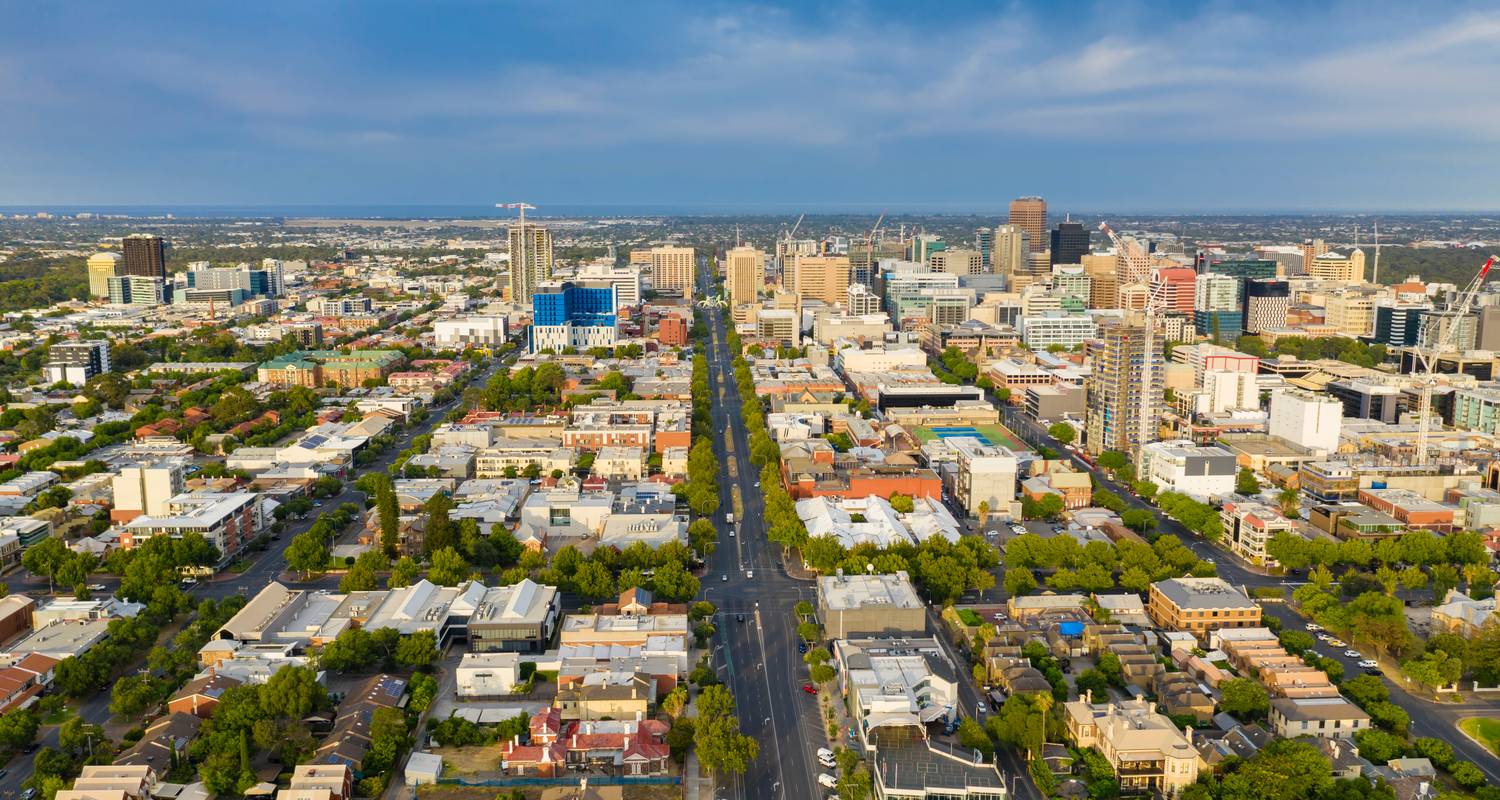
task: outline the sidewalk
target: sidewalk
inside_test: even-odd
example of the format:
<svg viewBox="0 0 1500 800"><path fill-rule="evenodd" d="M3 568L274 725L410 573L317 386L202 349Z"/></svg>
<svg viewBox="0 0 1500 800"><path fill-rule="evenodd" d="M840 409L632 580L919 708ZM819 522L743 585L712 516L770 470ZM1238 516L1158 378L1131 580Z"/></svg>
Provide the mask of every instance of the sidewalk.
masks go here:
<svg viewBox="0 0 1500 800"><path fill-rule="evenodd" d="M701 773L696 753L690 750L687 754L683 769L684 783L684 796L686 800L714 800L714 786L712 781Z"/></svg>

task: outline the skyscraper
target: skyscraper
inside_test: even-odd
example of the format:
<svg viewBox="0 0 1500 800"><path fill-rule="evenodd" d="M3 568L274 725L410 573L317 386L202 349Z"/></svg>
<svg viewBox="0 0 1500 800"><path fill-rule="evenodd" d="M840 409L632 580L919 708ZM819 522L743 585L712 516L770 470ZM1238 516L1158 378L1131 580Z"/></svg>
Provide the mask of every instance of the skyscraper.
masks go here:
<svg viewBox="0 0 1500 800"><path fill-rule="evenodd" d="M1080 264L1083 256L1090 252L1090 234L1080 223L1065 221L1057 225L1051 232L1051 259L1053 264Z"/></svg>
<svg viewBox="0 0 1500 800"><path fill-rule="evenodd" d="M1029 238L1030 248L1034 252L1047 248L1046 213L1046 202L1040 197L1023 197L1012 201L1009 207L1009 224L1020 228L1026 232Z"/></svg>
<svg viewBox="0 0 1500 800"><path fill-rule="evenodd" d="M87 262L89 293L91 297L102 298L107 298L109 293L108 286L108 279L119 274L121 255L113 252L101 252L91 255Z"/></svg>
<svg viewBox="0 0 1500 800"><path fill-rule="evenodd" d="M675 246L658 246L651 249L651 271L654 291L681 291L684 297L691 298L693 294L693 282L695 263L695 248Z"/></svg>
<svg viewBox="0 0 1500 800"><path fill-rule="evenodd" d="M148 234L132 234L124 237L122 242L123 262L117 274L165 279L167 275L166 264L166 248L163 238Z"/></svg>
<svg viewBox="0 0 1500 800"><path fill-rule="evenodd" d="M1149 406L1146 410L1148 420L1153 420L1160 406L1164 383L1164 363L1161 336L1153 341L1150 386L1146 386L1145 330L1143 326L1115 322L1101 325L1098 337L1102 344L1095 349L1092 373L1085 380L1088 413L1086 448L1093 456L1111 449L1132 455L1140 444L1140 417L1144 392ZM1154 438L1154 429L1148 429L1148 438Z"/></svg>
<svg viewBox="0 0 1500 800"><path fill-rule="evenodd" d="M726 283L731 304L736 305L755 302L765 282L765 252L752 246L743 245L727 250L725 257L725 267Z"/></svg>
<svg viewBox="0 0 1500 800"><path fill-rule="evenodd" d="M1286 327L1290 305L1290 295L1289 284L1285 281L1271 279L1245 280L1243 287L1243 324L1246 334L1256 334L1266 329Z"/></svg>
<svg viewBox="0 0 1500 800"><path fill-rule="evenodd" d="M511 302L517 305L530 305L535 291L539 284L550 279L553 271L553 257L552 236L548 228L528 223L523 226L518 224L509 227L509 242L511 259L509 288Z"/></svg>
<svg viewBox="0 0 1500 800"><path fill-rule="evenodd" d="M994 242L994 230L988 227L981 227L976 230L975 241L975 248L980 252L983 272L993 272L992 265Z"/></svg>
<svg viewBox="0 0 1500 800"><path fill-rule="evenodd" d="M1027 268L1027 257L1030 251L1030 238L1024 229L1015 225L1007 224L996 227L994 235L994 250L992 261L994 273L1009 276L1025 272Z"/></svg>

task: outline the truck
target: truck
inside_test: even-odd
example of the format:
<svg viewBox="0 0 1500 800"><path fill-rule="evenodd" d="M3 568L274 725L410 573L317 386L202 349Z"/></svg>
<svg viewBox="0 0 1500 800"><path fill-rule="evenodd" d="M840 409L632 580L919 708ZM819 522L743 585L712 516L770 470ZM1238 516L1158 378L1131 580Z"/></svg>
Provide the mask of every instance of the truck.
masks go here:
<svg viewBox="0 0 1500 800"><path fill-rule="evenodd" d="M734 525L735 519L734 514L731 512L725 514L726 523L730 525Z"/></svg>

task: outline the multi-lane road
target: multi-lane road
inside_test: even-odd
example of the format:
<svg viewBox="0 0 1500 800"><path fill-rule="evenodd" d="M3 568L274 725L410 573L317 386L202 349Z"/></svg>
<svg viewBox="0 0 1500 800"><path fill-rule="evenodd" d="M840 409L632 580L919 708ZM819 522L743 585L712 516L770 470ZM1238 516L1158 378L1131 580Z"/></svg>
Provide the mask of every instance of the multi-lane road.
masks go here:
<svg viewBox="0 0 1500 800"><path fill-rule="evenodd" d="M1068 457L1080 468L1089 471L1102 487L1116 493L1130 506L1147 510L1157 516L1159 532L1176 536L1200 558L1214 563L1219 576L1231 583L1252 589L1260 587L1285 587L1299 585L1284 578L1256 571L1225 550L1209 543L1108 477L1106 473L1073 454L1047 433L1044 427L1028 414L1020 409L1001 403L1009 428L1033 446L1044 446ZM1483 746L1464 735L1455 725L1459 719L1471 716L1500 716L1500 701L1480 700L1459 704L1434 702L1412 695L1397 681L1384 677L1392 702L1402 707L1411 716L1411 736L1438 738L1451 743L1458 755L1475 763L1492 782L1500 782L1500 758ZM1268 603L1262 605L1264 614L1278 618L1285 629L1303 629L1309 621L1284 604ZM1335 648L1321 642L1316 647L1320 655L1340 661L1348 677L1360 674L1358 659L1343 655L1346 648Z"/></svg>
<svg viewBox="0 0 1500 800"><path fill-rule="evenodd" d="M293 537L309 528L324 509L331 509L344 502L353 502L363 505L365 495L354 488L351 480L339 494L327 499L304 520L292 521L268 549L258 554L249 569L241 573L224 573L217 578L193 585L188 592L195 597L220 599L235 595L252 596L272 581L281 577L285 568L285 551ZM359 469L359 473L388 470L395 458L418 436L430 432L456 404L457 400L429 409L429 416L423 422L410 426L372 463ZM17 796L34 771L31 755L18 755L0 771L0 797ZM110 691L106 689L77 703L72 710L86 722L103 725L110 717ZM47 580L22 572L8 578L11 590L40 596L47 593ZM38 744L43 747L57 747L60 742L58 726L48 726L39 731ZM493 362L473 379L481 386L502 365L514 360L513 356ZM119 579L113 576L90 576L90 582L103 584L110 593L118 586ZM314 584L288 583L292 586L314 586L318 588L331 588L327 580ZM144 656L137 662L127 669L137 669Z"/></svg>
<svg viewBox="0 0 1500 800"><path fill-rule="evenodd" d="M767 540L758 471L749 459L748 435L741 416L741 399L734 377L720 308L707 309L709 337L707 346L716 452L724 466L720 473L721 509L715 516L720 540L703 579L704 597L718 606L718 632L713 641L713 663L735 698L743 732L759 742L760 754L743 776L720 778L717 796L740 798L810 798L819 796L816 779L819 772L813 752L826 741L817 698L800 690L809 675L797 649L794 607L799 600L815 601L813 584L791 578L782 566L780 547ZM726 522L726 514L735 512L734 495L742 499L734 526ZM709 283L706 272L700 277L705 290Z"/></svg>

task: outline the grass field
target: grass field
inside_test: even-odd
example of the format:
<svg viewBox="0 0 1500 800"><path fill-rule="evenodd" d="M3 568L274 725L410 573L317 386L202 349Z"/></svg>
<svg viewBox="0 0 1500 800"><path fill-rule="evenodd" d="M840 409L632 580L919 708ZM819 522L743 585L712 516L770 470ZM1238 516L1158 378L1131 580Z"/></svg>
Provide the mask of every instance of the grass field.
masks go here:
<svg viewBox="0 0 1500 800"><path fill-rule="evenodd" d="M978 425L961 427L971 427L991 443L1017 451L1026 451L1031 450L1007 429L999 425ZM925 425L912 430L913 436L923 443L939 437L938 433Z"/></svg>
<svg viewBox="0 0 1500 800"><path fill-rule="evenodd" d="M1500 755L1500 719L1481 717L1463 719L1459 723L1459 728L1475 739L1481 742L1493 752Z"/></svg>

